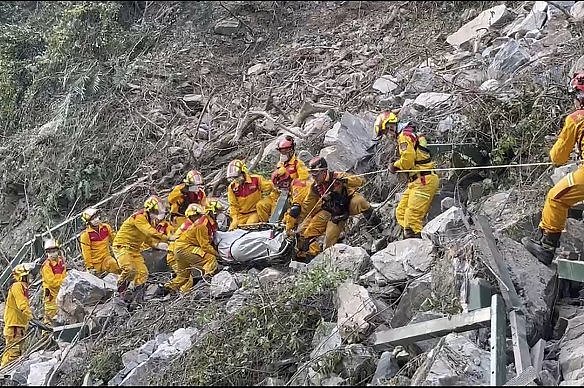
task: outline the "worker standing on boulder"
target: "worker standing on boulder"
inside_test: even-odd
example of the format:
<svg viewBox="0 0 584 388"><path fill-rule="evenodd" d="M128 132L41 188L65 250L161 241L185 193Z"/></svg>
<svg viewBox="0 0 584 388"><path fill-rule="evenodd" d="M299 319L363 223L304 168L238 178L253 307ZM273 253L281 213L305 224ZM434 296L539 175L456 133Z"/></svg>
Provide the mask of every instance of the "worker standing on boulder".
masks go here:
<svg viewBox="0 0 584 388"><path fill-rule="evenodd" d="M190 203L196 203L205 206L206 196L203 186L204 185L203 178L199 171L195 170L190 170L181 184L178 185L173 188L168 197L168 201L170 206L171 216L171 220L176 230L185 220L184 212Z"/></svg>
<svg viewBox="0 0 584 388"><path fill-rule="evenodd" d="M227 189L227 194L231 219L229 230L234 230L240 225L251 224L268 221L269 213L265 219L265 210L260 221L257 208L266 209L271 208L271 200L270 196L275 189L272 183L259 175L249 174L247 167L241 160L234 160L228 164L226 176L230 183Z"/></svg>
<svg viewBox="0 0 584 388"><path fill-rule="evenodd" d="M556 250L559 246L561 234L565 226L569 208L584 199L584 166L580 165L577 170L568 174L551 188L546 197L539 226L540 237L536 240L526 237L522 238L522 243L530 253L547 266L551 264ZM576 110L567 116L562 129L550 152L550 159L554 166L558 167L567 163L575 145L581 159L584 148L584 73L578 73L573 76L568 92L572 95Z"/></svg>
<svg viewBox="0 0 584 388"><path fill-rule="evenodd" d="M398 123L398 119L395 113L387 111L380 114L375 121L375 131L378 138L386 134L397 140L399 159L389 165L389 169L392 174L403 170L416 170L408 173L409 184L403 193L396 209L396 218L398 223L403 229L404 238L420 238L425 218L431 206L433 199L439 188L439 177L432 170L436 168L435 162L432 160L430 151L425 147L426 141L424 137L417 134L415 126L411 123Z"/></svg>
<svg viewBox="0 0 584 388"><path fill-rule="evenodd" d="M364 178L341 172L329 171L327 161L322 157L318 156L310 160L308 167L314 180L311 184L305 199L301 207L301 218L306 226L301 228L297 257L311 259L322 250L316 239L320 236L325 235L324 248L328 248L337 242L348 218L361 213L370 224L377 226L380 222L379 217L373 213L373 209L368 201L356 191L365 183ZM306 219L310 214L310 218Z"/></svg>
<svg viewBox="0 0 584 388"><path fill-rule="evenodd" d="M0 366L3 367L21 356L23 343L29 323L33 317L30 305L29 298L30 270L23 264L19 264L12 270L12 274L14 281L9 290L5 305L3 318L4 324L3 333L5 341L5 346Z"/></svg>
<svg viewBox="0 0 584 388"><path fill-rule="evenodd" d="M56 298L62 283L67 274L66 265L64 260L61 254L60 245L55 239L47 239L44 244L44 250L46 254L46 259L41 268L41 275L43 288L44 302L44 322L50 325L52 325L54 317L57 313L57 309Z"/></svg>
<svg viewBox="0 0 584 388"><path fill-rule="evenodd" d="M80 234L80 241L81 251L86 268L93 274L99 276L104 273L109 273L120 274L121 270L117 262L112 256L110 251L110 247L114 240L115 234L111 226L107 223L101 222L98 210L90 207L84 210L80 216L86 225L86 229Z"/></svg>
<svg viewBox="0 0 584 388"><path fill-rule="evenodd" d="M122 299L128 303L135 299L139 304L143 301L145 290L145 286L148 276L148 270L145 264L144 259L140 252L141 248L144 243L148 243L152 245L162 242L172 241L173 239L161 233L155 229L156 220L163 220L166 213L166 208L161 199L156 196L151 196L145 202L143 208L126 219L120 228L114 239L113 246L114 255L117 259L121 269L121 273L118 282L118 291ZM134 284L134 292L131 297L128 293L128 289L132 281Z"/></svg>

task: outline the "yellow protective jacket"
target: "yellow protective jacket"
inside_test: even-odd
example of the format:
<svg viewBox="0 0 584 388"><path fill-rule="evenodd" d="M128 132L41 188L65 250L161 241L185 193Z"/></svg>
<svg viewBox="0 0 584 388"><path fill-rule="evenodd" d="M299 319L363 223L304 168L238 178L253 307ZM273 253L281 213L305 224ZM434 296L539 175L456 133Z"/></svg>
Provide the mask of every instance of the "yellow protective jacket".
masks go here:
<svg viewBox="0 0 584 388"><path fill-rule="evenodd" d="M309 178L309 174L308 170L306 166L302 160L298 159L296 155L293 155L289 161L285 162L278 162L276 166L276 170L282 167L284 167L292 179L296 179L305 180Z"/></svg>
<svg viewBox="0 0 584 388"><path fill-rule="evenodd" d="M168 221L164 220L158 223L155 227L156 230L162 234L168 237L172 235L175 231L175 226ZM160 241L155 238L149 238L142 246L142 250L146 250L156 245Z"/></svg>
<svg viewBox="0 0 584 388"><path fill-rule="evenodd" d="M301 206L301 210L300 223L310 213L311 218L321 209L330 212L333 216L348 213L350 198L359 188L365 184L365 178L342 172L329 172L326 181L321 184L317 184L315 180L311 184L308 192ZM322 197L321 201L318 200Z"/></svg>
<svg viewBox="0 0 584 388"><path fill-rule="evenodd" d="M168 237L154 228L148 220L148 216L144 210L140 210L126 219L121 226L114 239L113 246L123 246L138 250L140 250L143 244L149 244L152 246L161 241L165 242L168 241Z"/></svg>
<svg viewBox="0 0 584 388"><path fill-rule="evenodd" d="M13 283L10 287L6 301L3 318L4 322L4 330L5 336L7 328L12 327L20 327L27 328L29 322L32 318L32 312L30 306L28 292L28 284L21 281Z"/></svg>
<svg viewBox="0 0 584 388"><path fill-rule="evenodd" d="M557 167L563 165L568 162L570 154L576 145L578 149L578 156L582 157L584 137L584 109L580 109L572 113L566 117L563 127L559 135L550 152L550 158L553 164Z"/></svg>
<svg viewBox="0 0 584 388"><path fill-rule="evenodd" d="M246 179L243 184L238 184L237 182L233 182L228 186L227 193L228 198L230 215L232 219L232 225L239 225L239 220L238 219L240 214L248 214L256 211L256 204L265 196L269 196L275 189L271 181L265 179L259 175L245 174Z"/></svg>
<svg viewBox="0 0 584 388"><path fill-rule="evenodd" d="M86 268L92 268L97 264L101 263L110 256L111 258L110 247L114 240L115 234L111 226L106 223L101 223L95 228L90 225L81 233L80 238L81 251Z"/></svg>
<svg viewBox="0 0 584 388"><path fill-rule="evenodd" d="M399 134L397 139L398 149L400 158L392 164L400 170L430 170L436 168L435 162L430 159L430 155L419 147L415 147L418 141L418 136L412 131L411 127L405 127ZM417 175L417 173L413 172L408 175L413 176Z"/></svg>
<svg viewBox="0 0 584 388"><path fill-rule="evenodd" d="M201 206L206 206L206 195L204 191L200 189L196 192L192 192L184 191L186 186L184 183L178 185L173 188L168 197L168 200L172 214L184 215L185 211L189 204L196 203L203 205Z"/></svg>
<svg viewBox="0 0 584 388"><path fill-rule="evenodd" d="M206 253L217 257L218 253L213 244L213 238L214 234L217 229L217 225L214 220L207 216L203 215L190 225L189 225L187 229L180 233L180 237L176 240L174 248L177 251L191 249L193 253L203 257Z"/></svg>
<svg viewBox="0 0 584 388"><path fill-rule="evenodd" d="M170 252L174 252L175 246L178 239L193 223L190 219L186 218L186 220L174 231L172 236L176 239L168 244L168 251Z"/></svg>
<svg viewBox="0 0 584 388"><path fill-rule="evenodd" d="M290 200L291 206L297 205L301 207L301 215L302 213L302 206L309 192L312 181L297 179L293 179L291 186L291 198ZM301 221L300 216L297 220L287 214L284 220L285 224L286 230L291 230L297 223Z"/></svg>
<svg viewBox="0 0 584 388"><path fill-rule="evenodd" d="M62 257L59 257L56 261L52 261L47 258L44 262L41 268L41 275L43 287L45 290L49 289L52 295L56 295L59 290L61 285L67 274L66 266L64 261Z"/></svg>

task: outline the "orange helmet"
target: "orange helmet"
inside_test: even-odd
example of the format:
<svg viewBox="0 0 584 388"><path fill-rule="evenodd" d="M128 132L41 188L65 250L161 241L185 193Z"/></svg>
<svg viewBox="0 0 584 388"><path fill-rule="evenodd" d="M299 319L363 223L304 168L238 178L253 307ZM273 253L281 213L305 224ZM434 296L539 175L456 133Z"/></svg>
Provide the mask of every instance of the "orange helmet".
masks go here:
<svg viewBox="0 0 584 388"><path fill-rule="evenodd" d="M375 132L378 139L382 137L383 135L388 133L389 129L389 124L398 124L398 117L394 112L386 111L379 114L376 119L374 126Z"/></svg>
<svg viewBox="0 0 584 388"><path fill-rule="evenodd" d="M232 179L237 178L240 174L245 173L243 174L248 173L248 171L247 167L244 162L238 159L237 159L230 162L227 168L227 173L226 175L227 179Z"/></svg>
<svg viewBox="0 0 584 388"><path fill-rule="evenodd" d="M184 183L189 186L192 185L203 185L203 180L202 176L199 171L195 170L190 170L187 174L183 182Z"/></svg>
<svg viewBox="0 0 584 388"><path fill-rule="evenodd" d="M280 189L284 189L289 187L292 179L291 179L290 175L286 169L286 168L282 166L274 171L271 178L273 183L276 187Z"/></svg>
<svg viewBox="0 0 584 388"><path fill-rule="evenodd" d="M294 138L290 136L286 136L278 142L277 150L280 151L286 151L290 149L294 149L295 145Z"/></svg>

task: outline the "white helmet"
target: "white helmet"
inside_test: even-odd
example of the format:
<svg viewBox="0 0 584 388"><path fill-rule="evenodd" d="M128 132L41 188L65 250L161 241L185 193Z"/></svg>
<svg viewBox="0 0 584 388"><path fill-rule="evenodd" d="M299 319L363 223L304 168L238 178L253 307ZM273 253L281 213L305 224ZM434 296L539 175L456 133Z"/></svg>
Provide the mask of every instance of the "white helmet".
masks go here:
<svg viewBox="0 0 584 388"><path fill-rule="evenodd" d="M95 216L95 215L98 211L98 209L90 207L84 210L81 215L81 219L86 223L88 223L91 219L91 218Z"/></svg>
<svg viewBox="0 0 584 388"><path fill-rule="evenodd" d="M44 243L44 249L45 251L51 249L60 249L60 245L57 240L53 239L46 239Z"/></svg>

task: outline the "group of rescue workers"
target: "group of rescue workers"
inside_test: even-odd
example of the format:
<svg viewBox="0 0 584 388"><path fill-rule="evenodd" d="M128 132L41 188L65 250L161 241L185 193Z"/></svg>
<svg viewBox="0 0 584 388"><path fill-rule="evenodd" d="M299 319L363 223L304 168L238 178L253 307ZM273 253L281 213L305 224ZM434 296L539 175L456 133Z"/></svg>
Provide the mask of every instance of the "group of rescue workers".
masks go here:
<svg viewBox="0 0 584 388"><path fill-rule="evenodd" d="M168 283L158 286L157 295L188 291L193 287L194 277L210 278L218 269L218 254L213 238L218 228L217 216L226 210L218 199L206 197L202 175L197 170L190 170L181 184L174 187L168 196L169 212L164 201L156 196L149 197L142 208L127 218L116 233L110 225L101 221L98 209L88 208L80 215L86 226L79 239L86 268L98 277L110 272L119 275L118 294L125 303L143 302L148 272L141 251L153 247L167 251L166 261L175 275ZM324 157L313 157L306 166L296 155L294 139L288 135L278 142L280 158L269 181L260 175L250 173L243 160L233 160L227 167L229 215L231 219L229 230L269 221L282 191L290 193L289 207L281 220L289 237L296 237L296 259L308 261L324 249L337 243L349 217L362 214L369 225L376 227L381 222L368 201L358 191L366 182L361 176L331 171ZM433 171L436 166L423 138L411 122L400 122L395 112L386 110L377 117L374 127L378 141L386 134L396 141L399 158L388 166L391 173L404 172L409 182L396 209L396 218L403 231L403 238L419 238L426 215L439 188L439 176ZM542 235L538 241L525 237L522 244L541 261L550 265L571 205L584 200L584 168L579 167L577 171L569 174L551 189L545 201L540 228ZM1 363L2 367L20 356L23 339L33 317L28 298L32 267L20 263L13 270L14 281L9 290L4 313L4 335L6 344ZM552 163L558 166L566 163L576 143L580 154L584 148L584 72L573 76L570 89L577 109L567 117L564 126L550 154ZM60 287L67 274L66 264L57 241L49 238L44 245L46 256L41 268L44 304L44 322L50 325L57 312L56 299ZM319 239L322 235L325 239L321 247Z"/></svg>

